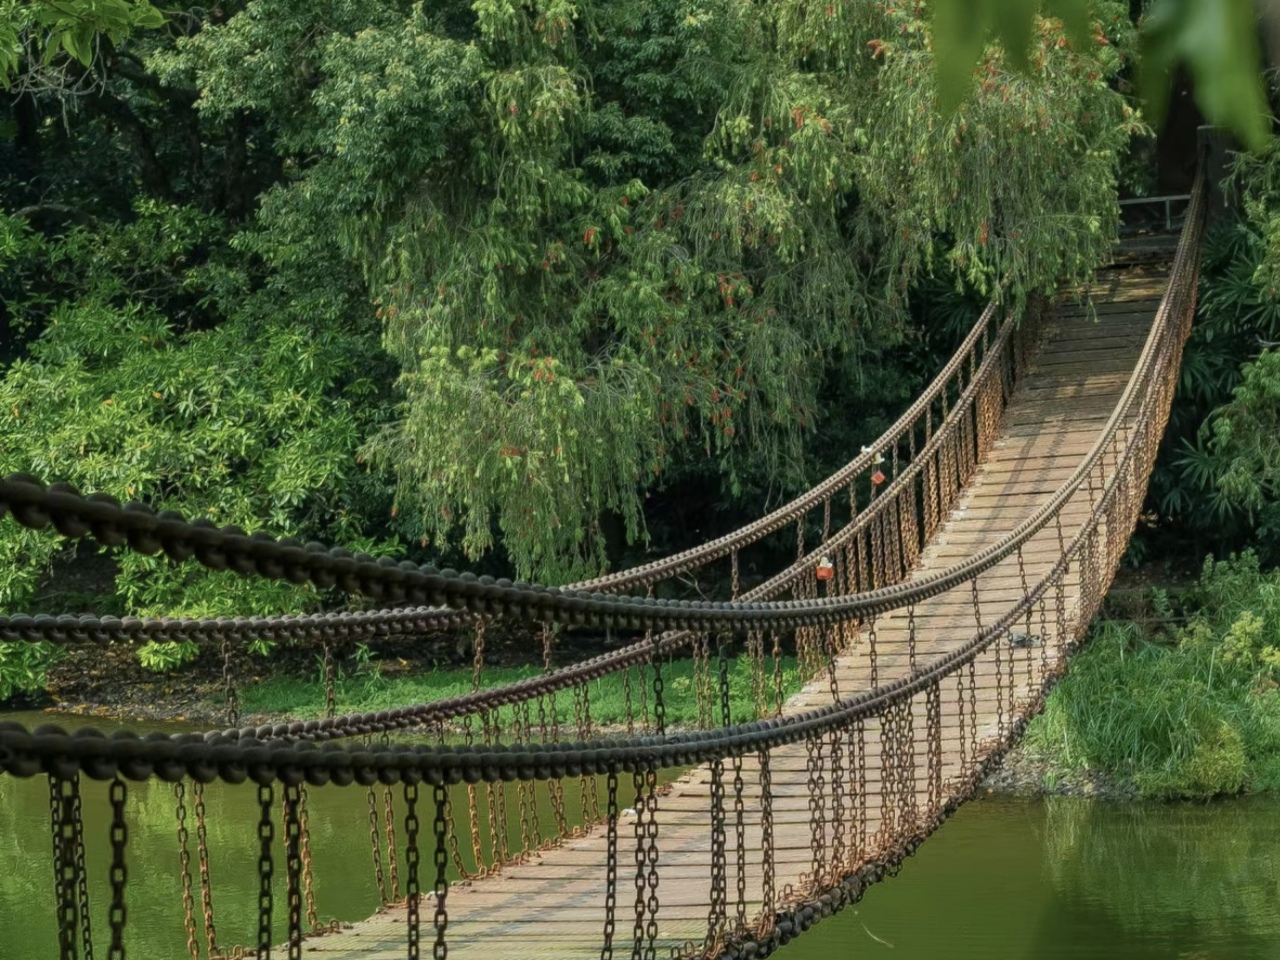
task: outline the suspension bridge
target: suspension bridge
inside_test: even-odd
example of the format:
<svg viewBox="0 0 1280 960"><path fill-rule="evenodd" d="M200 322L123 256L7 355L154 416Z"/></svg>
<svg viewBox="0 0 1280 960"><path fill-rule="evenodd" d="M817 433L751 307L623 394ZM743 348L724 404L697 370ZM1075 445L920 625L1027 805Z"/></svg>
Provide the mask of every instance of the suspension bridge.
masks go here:
<svg viewBox="0 0 1280 960"><path fill-rule="evenodd" d="M60 958L88 960L103 943L111 960L129 956L130 915L162 906L130 902L129 789L142 780L173 784L181 818L190 797L200 818L196 878L180 822L182 898L190 958L312 953L336 960L405 957L764 957L890 874L962 803L1019 734L1068 663L1105 593L1139 515L1194 312L1206 202L1203 181L1192 195L1176 252L1127 260L1100 272L1096 285L1015 311L993 302L927 390L875 444L806 494L734 533L672 557L563 589L477 576L228 529L15 474L0 482L0 515L25 526L221 569L352 592L380 605L370 612L202 620L0 616L0 640L75 643L177 638L218 646L226 664L227 728L202 734L140 735L0 724L0 776L46 777ZM234 660L245 639L314 643L330 666L336 647L443 626L475 633L475 690L463 696L373 713L338 715L330 682L327 715L319 720L239 727ZM343 789L366 792L371 856L365 871L384 908L361 923L325 923L317 916L308 809L318 793ZM255 793L257 922L236 947L219 941L202 789L214 780ZM540 639L547 669L536 678L494 688L483 685L485 629L496 621ZM558 630L606 627L627 641L621 648L563 668L550 666ZM620 675L626 695L626 724L601 730L592 718L592 686L605 675ZM92 930L84 851L97 843L107 848L107 930ZM796 560L750 590L741 590L743 556L784 543ZM109 782L110 829L93 837L81 814L81 780ZM727 584L723 601L655 599L665 581L691 576ZM671 729L665 715L675 696L697 700L697 725ZM677 691L663 679L672 657L693 659L694 680ZM797 656L805 687L787 697L780 664L785 653ZM746 651L751 679L733 690L728 657Z"/></svg>

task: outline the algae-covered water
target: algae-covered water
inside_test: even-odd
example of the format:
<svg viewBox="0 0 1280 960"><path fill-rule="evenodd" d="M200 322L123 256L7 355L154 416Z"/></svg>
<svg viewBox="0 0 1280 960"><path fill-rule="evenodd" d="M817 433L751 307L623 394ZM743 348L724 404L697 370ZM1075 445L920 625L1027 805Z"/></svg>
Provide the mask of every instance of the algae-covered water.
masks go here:
<svg viewBox="0 0 1280 960"><path fill-rule="evenodd" d="M881 957L894 960L1267 960L1280 957L1280 799L1256 798L1200 805L1107 804L1064 798L1030 801L985 797L968 804L923 846L898 877L872 888L862 903L821 924L777 955L784 960ZM0 959L51 960L57 958L46 780L0 777ZM130 827L128 956L133 960L176 960L187 955L178 878L174 800L171 786L130 783L128 810ZM312 790L310 809L318 913L324 919L362 920L375 910L365 790L354 788ZM217 922L222 943L251 941L256 922L256 801L253 790L212 785L206 789ZM108 851L104 840L109 816L105 785L86 780L83 791L93 918L100 953L105 953ZM575 789L570 789L569 817L580 817ZM278 919L283 922L283 886L277 891ZM49 719L31 715L13 718L34 724ZM544 803L540 814L549 825L552 815ZM614 952L627 955L629 941ZM461 791L454 804L466 808Z"/></svg>

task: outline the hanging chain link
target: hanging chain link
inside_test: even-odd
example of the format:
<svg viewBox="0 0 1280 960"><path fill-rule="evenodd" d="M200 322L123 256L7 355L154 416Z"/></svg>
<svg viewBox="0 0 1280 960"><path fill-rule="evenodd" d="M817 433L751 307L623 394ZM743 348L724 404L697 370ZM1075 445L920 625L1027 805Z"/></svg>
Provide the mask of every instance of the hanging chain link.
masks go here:
<svg viewBox="0 0 1280 960"><path fill-rule="evenodd" d="M78 918L74 847L75 829L72 808L72 798L78 790L78 778L66 778L51 773L48 778L50 799L50 817L57 917L60 953L62 960L76 960L78 953L76 937Z"/></svg>
<svg viewBox="0 0 1280 960"><path fill-rule="evenodd" d="M649 664L653 674L653 693L654 733L659 736L665 735L666 729L666 714L664 698L665 686L662 674L662 668L661 655L658 649L658 636L655 634L650 645L649 658Z"/></svg>
<svg viewBox="0 0 1280 960"><path fill-rule="evenodd" d="M370 841L375 880L379 896L380 903L385 906L390 902L383 870L383 859L381 853L377 796L374 786L368 786L366 793Z"/></svg>
<svg viewBox="0 0 1280 960"><path fill-rule="evenodd" d="M237 690L234 681L234 672L232 658L232 646L229 634L224 633L221 640L221 654L223 661L223 675L224 697L227 707L228 726L235 727L239 724L240 716L240 708Z"/></svg>
<svg viewBox="0 0 1280 960"><path fill-rule="evenodd" d="M208 956L215 957L219 955L212 897L206 809L204 799L204 784L199 781L193 781L192 790L196 828L198 862L201 892L201 901Z"/></svg>
<svg viewBox="0 0 1280 960"><path fill-rule="evenodd" d="M745 818L745 786L743 774L743 758L736 753L732 760L733 770L736 877L736 915L735 934L742 937L746 930L746 857Z"/></svg>
<svg viewBox="0 0 1280 960"><path fill-rule="evenodd" d="M761 818L762 905L760 927L756 933L762 938L772 933L776 920L777 907L776 894L776 870L773 825L772 804L773 799L770 754L767 749L761 749L758 754Z"/></svg>
<svg viewBox="0 0 1280 960"><path fill-rule="evenodd" d="M301 803L301 788L299 784L285 784L282 792L284 829L287 919L287 943L289 960L300 960L302 951L302 884L301 831L299 811Z"/></svg>
<svg viewBox="0 0 1280 960"><path fill-rule="evenodd" d="M611 768L607 776L606 799L606 859L605 914L601 955L601 960L613 960L613 942L616 930L616 917L618 870L618 828L619 810L618 793L619 785L617 768Z"/></svg>
<svg viewBox="0 0 1280 960"><path fill-rule="evenodd" d="M314 873L311 842L307 787L304 783L300 788L298 811L300 838L300 850L303 885L308 930L313 933L319 933L322 929L319 921L314 886Z"/></svg>
<svg viewBox="0 0 1280 960"><path fill-rule="evenodd" d="M326 709L325 716L330 719L336 716L336 690L335 667L330 644L325 643L323 647L323 662L326 702Z"/></svg>
<svg viewBox="0 0 1280 960"><path fill-rule="evenodd" d="M419 793L418 783L406 782L403 787L405 807L406 914L407 954L408 960L419 960L420 952L420 888L419 867L420 863L419 838L420 825L416 810Z"/></svg>
<svg viewBox="0 0 1280 960"><path fill-rule="evenodd" d="M176 805L177 833L179 852L181 896L183 909L187 951L192 960L199 960L197 941L189 846L189 833L187 825L187 811L185 802L186 788L184 781L180 780L174 784L173 789Z"/></svg>
<svg viewBox="0 0 1280 960"><path fill-rule="evenodd" d="M709 908L707 922L707 931L704 946L704 955L710 957L719 956L723 942L726 913L727 874L724 773L724 759L718 758L711 762L710 807L711 835L711 863Z"/></svg>
<svg viewBox="0 0 1280 960"><path fill-rule="evenodd" d="M822 741L816 736L811 735L805 738L806 764L806 788L809 817L811 868L807 878L806 892L813 892L818 889L824 868L825 837L824 794L825 779L822 770Z"/></svg>
<svg viewBox="0 0 1280 960"><path fill-rule="evenodd" d="M775 630L772 634L772 646L771 653L773 672L773 680L775 707L775 716L782 716L784 701L784 685L782 661L781 640L779 633Z"/></svg>
<svg viewBox="0 0 1280 960"><path fill-rule="evenodd" d="M916 608L914 602L908 606L907 626L908 630L908 660L909 672L914 675L917 663L917 635Z"/></svg>
<svg viewBox="0 0 1280 960"><path fill-rule="evenodd" d="M635 806L637 814L635 828L636 841L635 918L633 933L633 960L656 960L657 917L660 905L658 897L659 881L659 865L657 807L657 771L651 763L643 767L634 774L637 794Z"/></svg>
<svg viewBox="0 0 1280 960"><path fill-rule="evenodd" d="M838 729L833 729L830 734L831 778L832 807L833 811L831 822L832 842L831 866L828 872L827 881L829 885L837 883L846 865L846 853L844 831L846 821L845 802L845 781L843 749L844 733Z"/></svg>
<svg viewBox="0 0 1280 960"><path fill-rule="evenodd" d="M856 863L862 863L867 859L868 831L868 808L867 785L865 762L866 753L865 720L859 719L855 724L853 737L854 753L852 768L852 782L856 784L857 802L855 809L854 832L854 858Z"/></svg>
<svg viewBox="0 0 1280 960"><path fill-rule="evenodd" d="M629 738L635 736L635 720L633 704L632 675L632 669L629 665L622 671L624 696L624 712L626 733Z"/></svg>
<svg viewBox="0 0 1280 960"><path fill-rule="evenodd" d="M873 613L868 620L867 638L868 642L868 652L870 668L870 685L873 690L878 686L879 669L877 643L878 639L877 632L877 618Z"/></svg>
<svg viewBox="0 0 1280 960"><path fill-rule="evenodd" d="M928 819L932 823L940 816L942 803L942 727L941 688L937 682L928 687L926 704L928 741L927 765L928 771Z"/></svg>
<svg viewBox="0 0 1280 960"><path fill-rule="evenodd" d="M272 943L273 888L274 864L273 855L274 829L272 810L274 800L273 787L269 784L261 784L258 788L258 799L260 814L258 829L259 849L258 866L259 880L258 901L257 960L270 960Z"/></svg>
<svg viewBox="0 0 1280 960"><path fill-rule="evenodd" d="M435 814L433 822L435 843L434 848L435 876L434 880L435 908L433 923L435 934L433 950L433 960L446 960L447 954L446 932L448 924L447 905L448 882L447 875L448 858L446 848L447 837L446 810L448 798L446 787L437 783L433 788Z"/></svg>
<svg viewBox="0 0 1280 960"><path fill-rule="evenodd" d="M384 823L389 877L389 894L392 903L400 901L400 892L398 858L398 849L396 838L394 803L392 792L390 786L383 786Z"/></svg>
<svg viewBox="0 0 1280 960"><path fill-rule="evenodd" d="M109 801L112 813L112 817L109 835L112 853L109 875L111 898L108 919L111 936L107 960L126 960L124 936L128 913L125 898L128 875L126 852L128 840L128 828L125 816L127 789L124 781L117 776L109 785Z"/></svg>
<svg viewBox="0 0 1280 960"><path fill-rule="evenodd" d="M91 925L83 827L83 815L78 775L72 780L73 790L71 797L71 813L73 829L73 858L78 900L77 910L79 917L83 960L93 960L94 952Z"/></svg>

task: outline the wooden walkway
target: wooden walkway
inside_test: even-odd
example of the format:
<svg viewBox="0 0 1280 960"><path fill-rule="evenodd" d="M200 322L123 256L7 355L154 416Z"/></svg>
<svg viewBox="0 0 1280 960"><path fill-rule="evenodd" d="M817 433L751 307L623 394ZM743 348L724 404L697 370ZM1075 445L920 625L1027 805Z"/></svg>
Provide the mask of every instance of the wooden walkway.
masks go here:
<svg viewBox="0 0 1280 960"><path fill-rule="evenodd" d="M1122 391L1144 341L1165 286L1164 266L1105 271L1092 291L1097 321L1078 305L1060 305L1048 322L1044 345L1007 409L993 448L923 556L917 576L948 567L995 542L1033 512L1068 477L1093 444ZM451 887L448 897L450 958L595 958L601 955L607 855L603 829L483 879ZM659 801L660 898L658 956L689 941L701 944L707 926L710 862L710 770L700 767L683 775ZM772 803L778 891L783 908L811 868L809 787L805 747L799 745L772 752ZM390 960L405 956L405 913L403 907L390 909L345 931L305 941L305 951L330 960ZM974 603L968 586L929 600L915 610L918 656L923 663L968 641L975 634ZM1020 700L1039 688L1042 671L1058 664L1065 638L1055 634L1052 618L1045 636L1033 636L999 665L1002 682L1011 676ZM631 955L635 864L634 820L625 814L620 825L616 956ZM991 622L1021 600L1023 579L1014 557L979 578L983 622ZM906 611L898 611L877 621L878 677L882 684L906 673ZM879 826L880 793L879 730L874 722L865 731L866 779L848 786L866 796L868 838ZM996 664L991 656L977 663L978 740L991 742L997 725ZM1057 529L1051 524L1022 550L1027 581L1039 581L1060 556ZM841 696L870 688L866 642L838 661L837 677ZM760 851L759 789L755 759L742 763L747 787L746 831L748 850ZM943 723L943 778L959 774L962 745L956 723ZM788 701L785 712L796 712L832 702L825 676ZM1091 509L1087 491L1081 491L1062 513L1063 532L1069 542ZM747 919L760 913L761 857L746 863ZM942 687L942 716L955 718L962 706L954 682L948 681ZM923 705L915 713L916 763L922 771L926 756ZM736 915L737 873L731 838L728 868L729 919ZM424 955L431 948L431 895L422 902ZM1069 577L1065 599L1069 615L1078 600L1077 580ZM847 846L853 842L851 822L831 826L828 844L840 830ZM630 803L630 781L624 777L622 804ZM961 792L954 781L944 784L944 796ZM874 858L874 839L862 857Z"/></svg>

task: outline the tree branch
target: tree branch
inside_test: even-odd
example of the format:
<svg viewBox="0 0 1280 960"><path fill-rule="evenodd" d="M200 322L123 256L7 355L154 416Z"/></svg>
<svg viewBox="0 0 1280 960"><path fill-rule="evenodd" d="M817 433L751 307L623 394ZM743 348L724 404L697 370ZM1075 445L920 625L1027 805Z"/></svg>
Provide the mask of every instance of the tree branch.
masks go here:
<svg viewBox="0 0 1280 960"><path fill-rule="evenodd" d="M100 93L93 96L90 101L102 114L116 123L139 163L143 185L150 193L165 199L171 199L172 190L167 173L157 156L149 130L123 99L106 93Z"/></svg>
<svg viewBox="0 0 1280 960"><path fill-rule="evenodd" d="M161 82L159 78L147 71L143 63L131 54L119 51L114 51L105 58L105 65L109 71L174 103L189 107L194 105L199 95L197 90L189 88L167 86Z"/></svg>
<svg viewBox="0 0 1280 960"><path fill-rule="evenodd" d="M56 202L42 202L23 207L14 211L10 216L31 220L47 215L51 215L61 219L74 221L79 224L88 225L97 223L97 218L93 215L76 207Z"/></svg>

